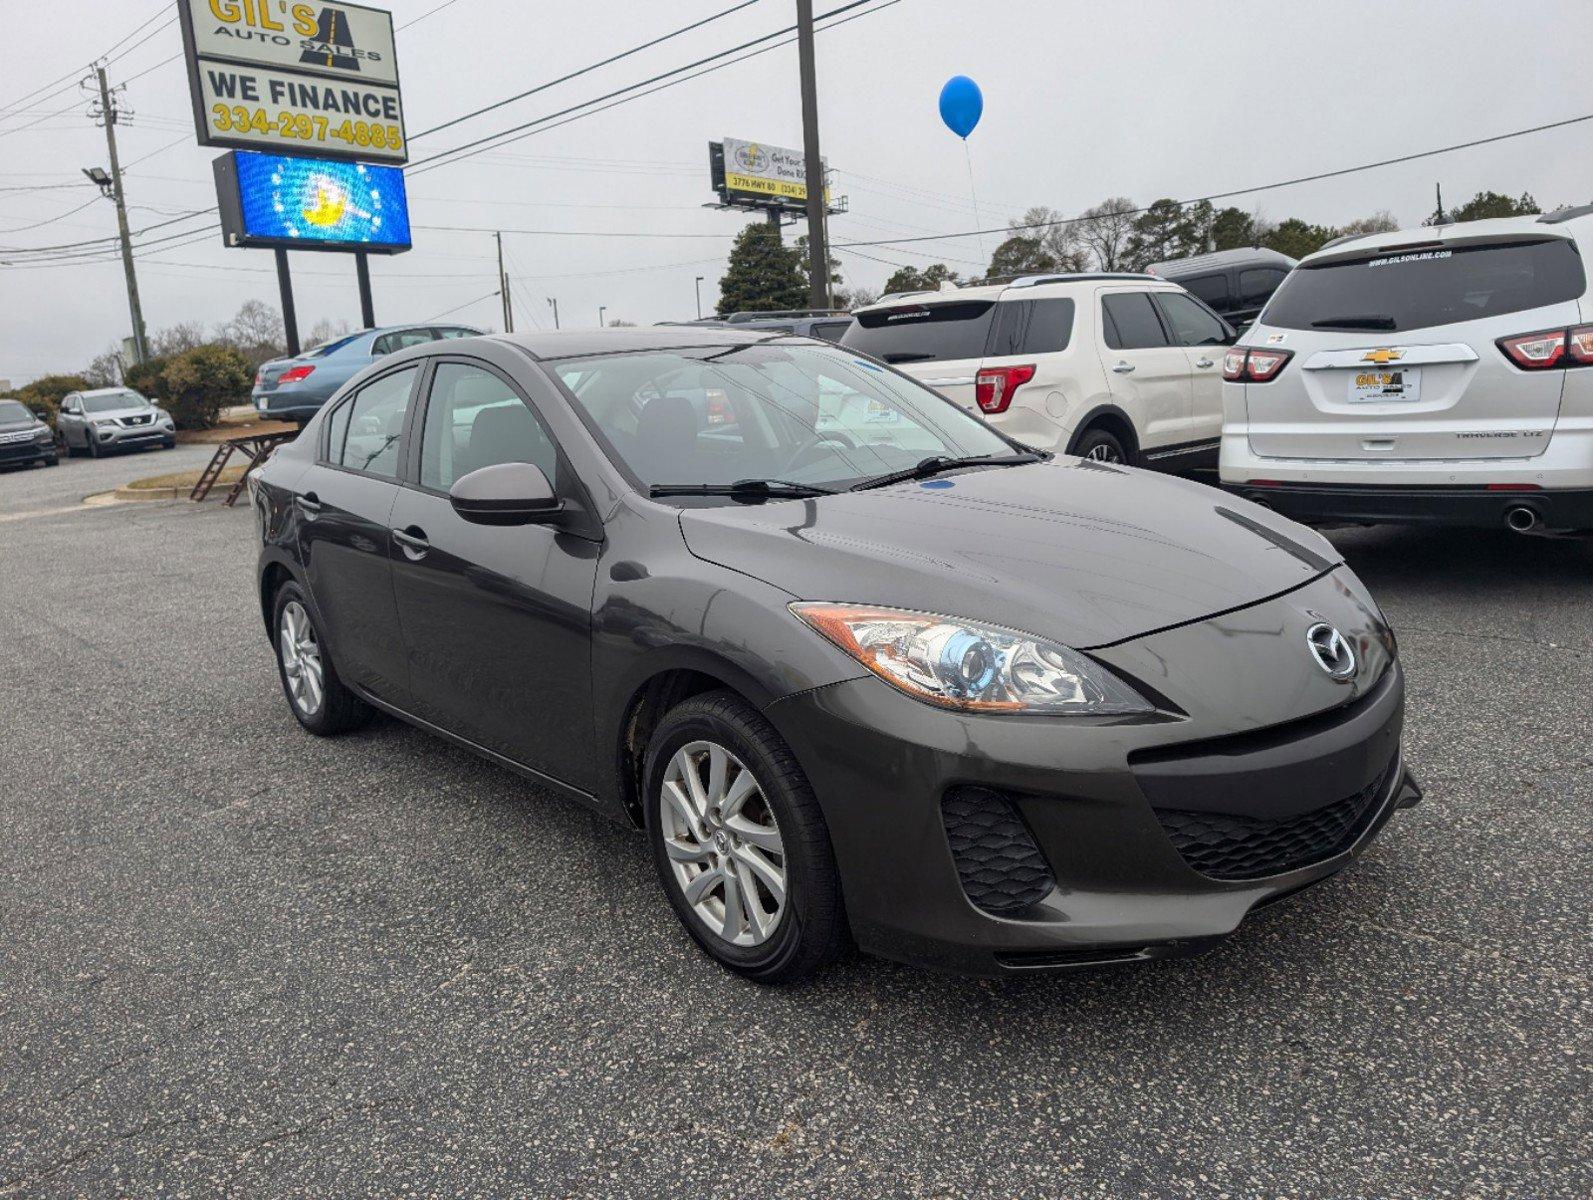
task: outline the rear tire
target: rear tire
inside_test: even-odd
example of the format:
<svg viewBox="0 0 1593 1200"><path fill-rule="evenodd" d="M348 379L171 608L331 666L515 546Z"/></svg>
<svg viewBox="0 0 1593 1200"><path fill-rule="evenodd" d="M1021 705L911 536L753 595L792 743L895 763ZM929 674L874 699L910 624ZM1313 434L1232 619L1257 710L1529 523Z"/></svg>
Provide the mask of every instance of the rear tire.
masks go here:
<svg viewBox="0 0 1593 1200"><path fill-rule="evenodd" d="M314 621L307 597L297 583L284 583L273 599L272 638L284 692L294 716L305 729L319 736L334 736L360 728L371 719L374 710L345 686L338 677L331 655Z"/></svg>
<svg viewBox="0 0 1593 1200"><path fill-rule="evenodd" d="M1115 434L1104 428L1097 427L1084 431L1072 451L1076 456L1099 462L1121 465L1134 465L1131 452Z"/></svg>
<svg viewBox="0 0 1593 1200"><path fill-rule="evenodd" d="M659 879L678 918L703 951L725 968L761 984L784 984L804 979L837 957L848 941L841 888L826 824L805 774L778 733L754 707L734 692L722 690L691 697L666 714L648 742L643 799ZM696 771L695 786L685 772Z"/></svg>

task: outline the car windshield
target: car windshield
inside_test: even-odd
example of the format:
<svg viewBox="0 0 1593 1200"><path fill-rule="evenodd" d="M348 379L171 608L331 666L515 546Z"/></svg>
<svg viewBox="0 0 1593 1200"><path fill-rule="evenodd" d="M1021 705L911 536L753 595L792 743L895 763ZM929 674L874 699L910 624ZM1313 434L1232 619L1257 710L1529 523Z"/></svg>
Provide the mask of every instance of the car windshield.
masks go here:
<svg viewBox="0 0 1593 1200"><path fill-rule="evenodd" d="M1305 264L1292 271L1270 301L1259 319L1266 326L1291 329L1405 331L1501 315L1573 300L1582 295L1586 284L1581 258L1573 241L1557 238L1451 246L1434 244L1388 249L1350 259Z"/></svg>
<svg viewBox="0 0 1593 1200"><path fill-rule="evenodd" d="M841 344L892 363L979 359L985 352L995 307L992 300L965 300L930 304L912 303L858 313L841 338Z"/></svg>
<svg viewBox="0 0 1593 1200"><path fill-rule="evenodd" d="M841 489L888 472L909 469L931 457L1009 456L1021 449L936 393L841 349L763 344L652 351L553 361L547 364L574 397L578 410L614 460L644 487L673 484L725 485L749 479L769 479L826 489Z"/></svg>
<svg viewBox="0 0 1593 1200"><path fill-rule="evenodd" d="M10 400L0 400L0 422L13 422L31 419L32 415L31 411L18 401Z"/></svg>
<svg viewBox="0 0 1593 1200"><path fill-rule="evenodd" d="M127 388L118 391L92 395L83 395L83 410L88 413L103 413L147 406L149 402L140 394Z"/></svg>

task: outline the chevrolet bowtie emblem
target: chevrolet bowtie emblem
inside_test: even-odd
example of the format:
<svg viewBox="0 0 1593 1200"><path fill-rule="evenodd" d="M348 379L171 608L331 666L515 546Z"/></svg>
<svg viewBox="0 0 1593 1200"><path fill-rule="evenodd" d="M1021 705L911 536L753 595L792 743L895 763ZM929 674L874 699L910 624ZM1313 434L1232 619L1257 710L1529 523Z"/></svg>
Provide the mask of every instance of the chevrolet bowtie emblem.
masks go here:
<svg viewBox="0 0 1593 1200"><path fill-rule="evenodd" d="M1362 361L1382 365L1401 359L1403 355L1403 351L1391 349L1376 349L1364 353Z"/></svg>

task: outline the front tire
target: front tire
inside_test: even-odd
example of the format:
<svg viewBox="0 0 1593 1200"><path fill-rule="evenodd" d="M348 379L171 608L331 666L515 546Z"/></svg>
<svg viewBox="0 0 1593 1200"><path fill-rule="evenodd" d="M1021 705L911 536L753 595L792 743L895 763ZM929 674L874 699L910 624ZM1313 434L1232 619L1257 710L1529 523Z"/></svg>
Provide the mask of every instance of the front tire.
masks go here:
<svg viewBox="0 0 1593 1200"><path fill-rule="evenodd" d="M102 456L102 451L97 438L86 434L85 439L85 445L90 458L97 459Z"/></svg>
<svg viewBox="0 0 1593 1200"><path fill-rule="evenodd" d="M319 736L332 736L356 729L369 722L374 710L343 685L313 618L307 598L298 584L289 582L280 587L273 604L273 640L283 689L295 717L304 728Z"/></svg>
<svg viewBox="0 0 1593 1200"><path fill-rule="evenodd" d="M667 713L649 740L644 777L649 836L660 881L679 920L702 949L724 968L760 983L781 984L803 980L836 957L846 944L846 930L840 883L826 825L809 783L789 748L755 707L727 689L693 696Z"/></svg>

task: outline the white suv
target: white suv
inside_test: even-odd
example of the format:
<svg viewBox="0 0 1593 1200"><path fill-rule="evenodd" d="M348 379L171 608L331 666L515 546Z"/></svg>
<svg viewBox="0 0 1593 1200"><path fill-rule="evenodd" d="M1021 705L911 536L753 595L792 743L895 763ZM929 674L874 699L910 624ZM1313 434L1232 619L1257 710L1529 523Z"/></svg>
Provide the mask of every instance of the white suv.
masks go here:
<svg viewBox="0 0 1593 1200"><path fill-rule="evenodd" d="M1221 428L1221 359L1236 335L1222 319L1179 286L1138 273L1028 276L1003 285L982 285L888 296L858 311L840 343L890 363L1026 445L1095 459L1175 469L1214 465Z"/></svg>
<svg viewBox="0 0 1593 1200"><path fill-rule="evenodd" d="M1519 531L1593 529L1593 369L1593 308L1585 266L1593 247L1593 205L1550 214L1461 223L1346 239L1300 261L1226 360L1220 476L1225 486L1300 520L1508 526Z"/></svg>

